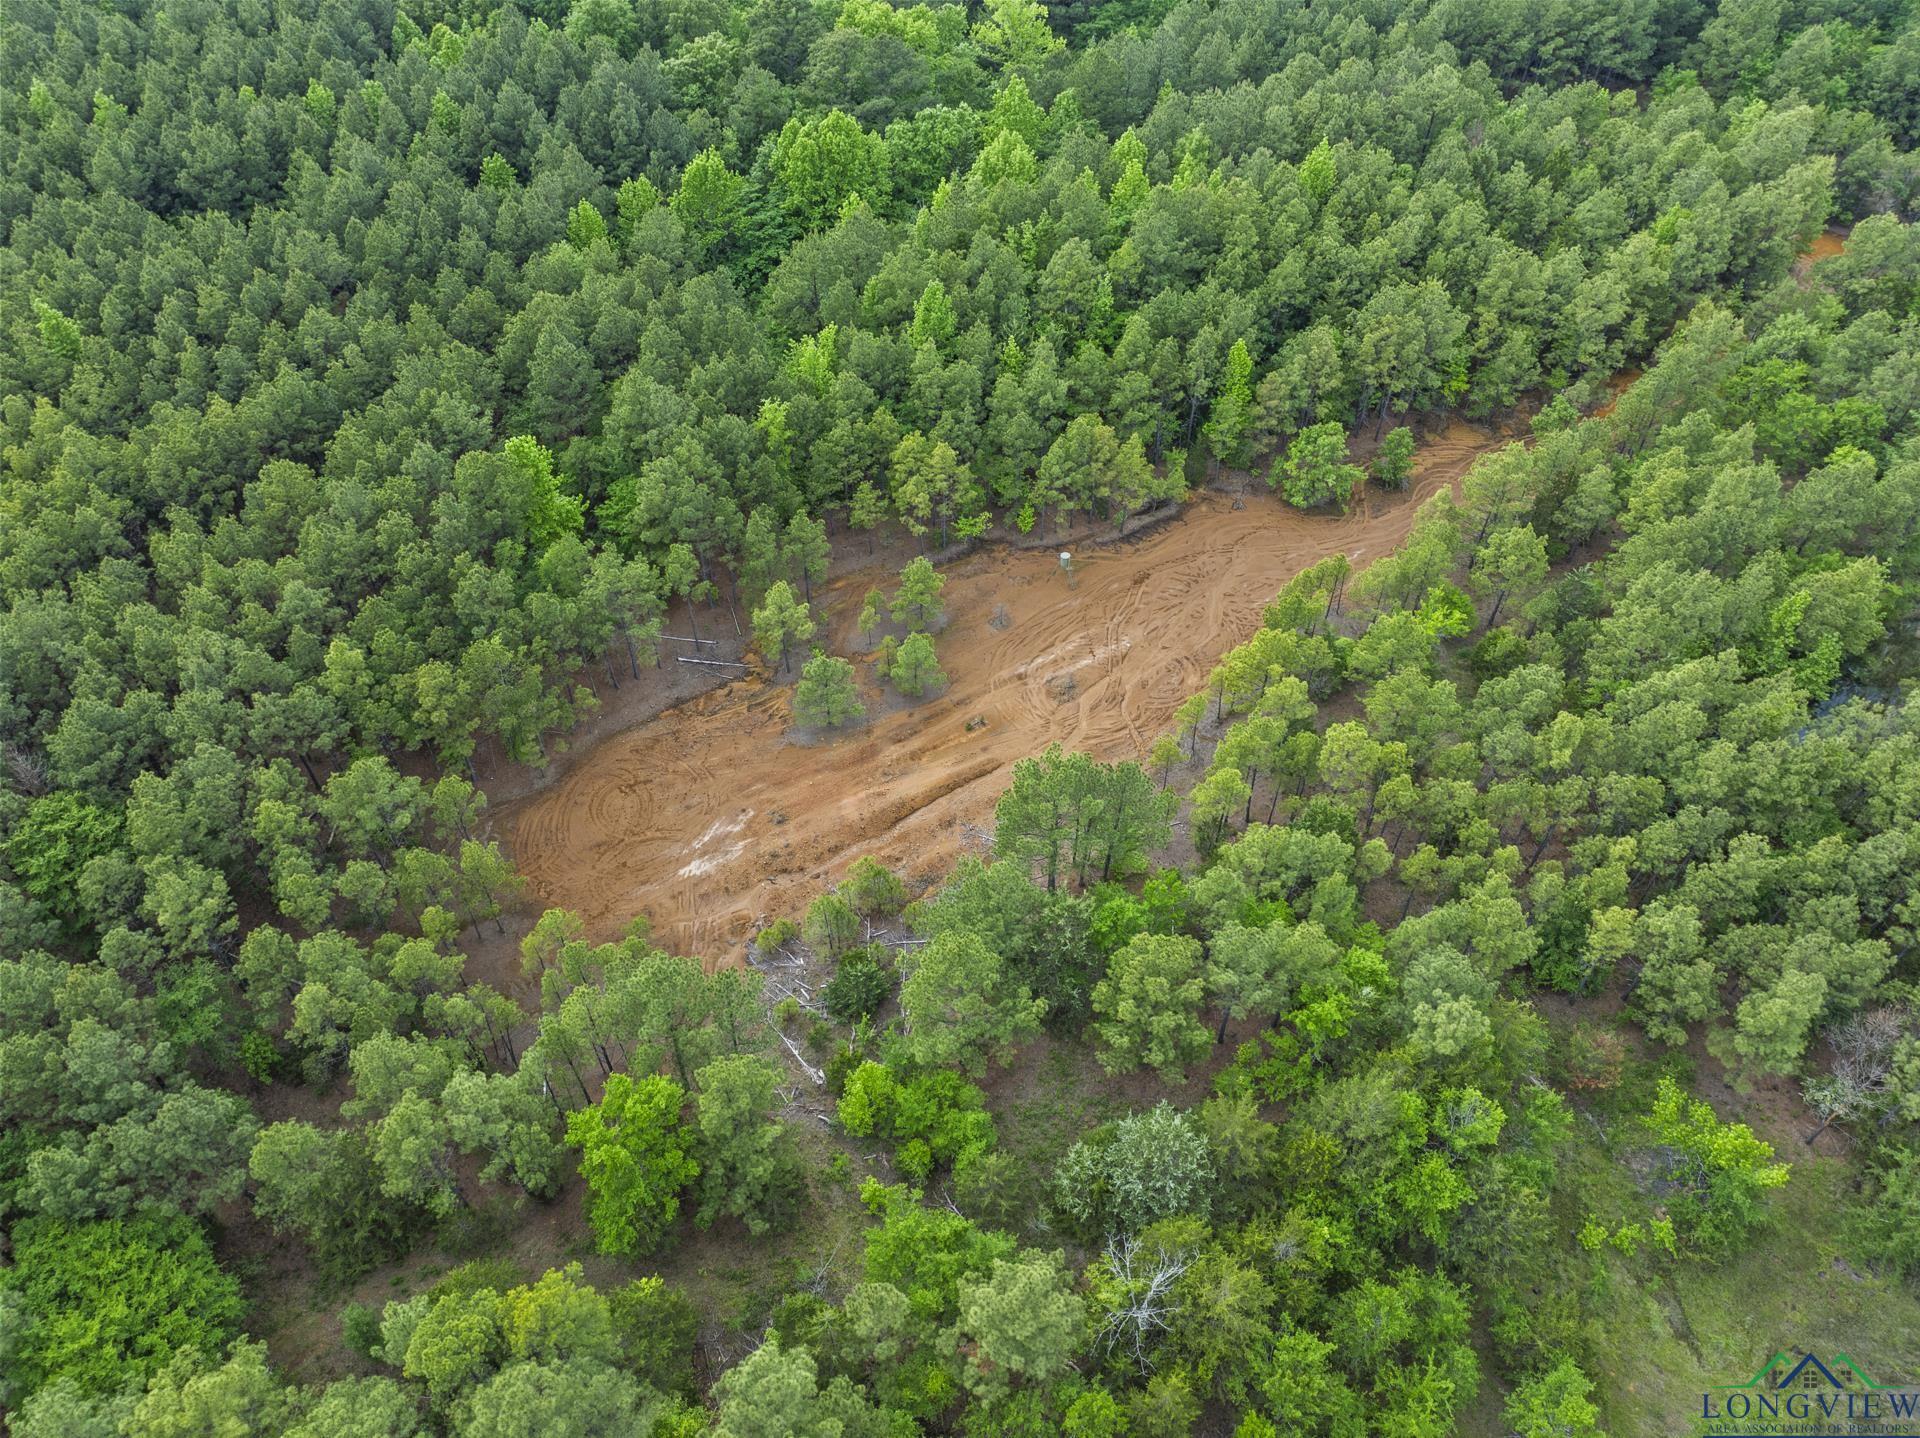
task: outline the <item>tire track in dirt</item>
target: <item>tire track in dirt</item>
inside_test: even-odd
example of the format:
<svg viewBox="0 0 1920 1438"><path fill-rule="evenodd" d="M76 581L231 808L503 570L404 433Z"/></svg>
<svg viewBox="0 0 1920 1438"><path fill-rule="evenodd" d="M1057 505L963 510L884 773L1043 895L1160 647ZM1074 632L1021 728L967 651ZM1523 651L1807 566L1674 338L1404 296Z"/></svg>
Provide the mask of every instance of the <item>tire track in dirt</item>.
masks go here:
<svg viewBox="0 0 1920 1438"><path fill-rule="evenodd" d="M1420 503L1514 435L1458 422L1423 441L1409 493L1371 492L1346 516L1304 515L1263 491L1235 501L1209 493L1164 524L1126 541L1076 550L1077 587L1068 589L1053 550L975 552L947 570L948 623L938 642L948 689L910 708L893 708L860 663L871 723L810 746L786 739L788 699L761 677L738 680L598 743L557 783L497 815L536 904L579 910L593 938L612 938L638 913L649 916L657 943L714 963L731 961L758 925L799 911L865 852L918 879L939 875L988 827L1012 763L1057 741L1107 760L1139 757L1224 652L1256 629L1264 606L1291 575L1334 552L1363 564L1404 541ZM846 653L861 596L893 575L861 570L822 594L823 631ZM988 621L1003 606L1008 625L997 630Z"/></svg>

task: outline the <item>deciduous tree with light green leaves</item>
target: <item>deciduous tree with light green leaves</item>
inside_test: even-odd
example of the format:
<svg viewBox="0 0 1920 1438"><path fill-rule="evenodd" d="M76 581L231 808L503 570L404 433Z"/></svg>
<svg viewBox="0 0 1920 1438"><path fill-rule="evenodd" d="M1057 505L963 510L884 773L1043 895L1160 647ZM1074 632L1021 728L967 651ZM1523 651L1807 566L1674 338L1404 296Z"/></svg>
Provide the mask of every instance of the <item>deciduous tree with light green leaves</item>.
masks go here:
<svg viewBox="0 0 1920 1438"><path fill-rule="evenodd" d="M601 1252L630 1257L653 1250L679 1214L679 1196L701 1171L681 1126L686 1092L672 1080L655 1075L637 1079L616 1073L607 1079L602 1100L568 1115L566 1142L581 1151L580 1167L590 1192L588 1214Z"/></svg>
<svg viewBox="0 0 1920 1438"><path fill-rule="evenodd" d="M1672 1078L1663 1077L1646 1123L1651 1140L1663 1150L1662 1175L1671 1186L1665 1202L1683 1238L1706 1254L1724 1253L1766 1218L1764 1194L1787 1183L1789 1165L1773 1161L1773 1148L1753 1134L1746 1124L1720 1122L1709 1103L1689 1097Z"/></svg>
<svg viewBox="0 0 1920 1438"><path fill-rule="evenodd" d="M1506 1423L1519 1438L1607 1438L1599 1425L1599 1410L1588 1397L1594 1386L1571 1357L1562 1357L1553 1365L1517 1384L1504 1407Z"/></svg>
<svg viewBox="0 0 1920 1438"><path fill-rule="evenodd" d="M950 298L942 282L936 278L930 280L916 303L912 322L908 330L908 342L916 347L926 344L941 346L953 337L956 321Z"/></svg>
<svg viewBox="0 0 1920 1438"><path fill-rule="evenodd" d="M521 435L507 441L503 451L525 484L524 500L527 540L538 551L542 551L564 535L580 533L584 523L585 501L563 489L561 478L554 472L552 454L532 436Z"/></svg>
<svg viewBox="0 0 1920 1438"><path fill-rule="evenodd" d="M919 540L933 532L938 543L944 544L956 518L979 503L978 488L955 449L944 440L914 431L901 438L891 454L891 498L904 526Z"/></svg>
<svg viewBox="0 0 1920 1438"><path fill-rule="evenodd" d="M697 155L687 166L669 207L698 245L710 251L721 248L741 222L741 198L747 182L728 168L724 158L717 150L709 148Z"/></svg>
<svg viewBox="0 0 1920 1438"><path fill-rule="evenodd" d="M986 53L999 57L1009 64L1036 64L1061 48L1062 43L1048 26L1046 7L1035 0L987 0L984 17L973 26L973 37Z"/></svg>
<svg viewBox="0 0 1920 1438"><path fill-rule="evenodd" d="M816 119L789 119L776 138L771 159L786 207L803 228L818 229L833 223L849 197L857 195L876 208L887 200L888 149L881 136L864 131L856 120L836 108Z"/></svg>
<svg viewBox="0 0 1920 1438"><path fill-rule="evenodd" d="M104 1394L158 1371L177 1352L190 1347L216 1353L236 1334L245 1307L236 1282L219 1267L198 1226L185 1218L156 1216L75 1224L37 1218L23 1221L13 1228L13 1265L0 1273L0 1340L8 1344L6 1381L15 1403L47 1384L65 1379L87 1394Z"/></svg>

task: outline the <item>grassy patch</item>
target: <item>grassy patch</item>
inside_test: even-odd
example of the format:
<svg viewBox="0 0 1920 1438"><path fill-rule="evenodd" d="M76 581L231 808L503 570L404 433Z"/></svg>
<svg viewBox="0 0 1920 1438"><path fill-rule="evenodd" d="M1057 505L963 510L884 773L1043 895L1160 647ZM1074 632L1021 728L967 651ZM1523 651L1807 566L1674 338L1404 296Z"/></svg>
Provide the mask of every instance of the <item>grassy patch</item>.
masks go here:
<svg viewBox="0 0 1920 1438"><path fill-rule="evenodd" d="M1565 1160L1562 1204L1555 1209L1566 1230L1562 1277L1583 1289L1589 1368L1607 1429L1613 1436L1700 1433L1701 1393L1708 1385L1744 1382L1773 1352L1849 1353L1870 1376L1883 1383L1920 1378L1920 1299L1894 1280L1876 1276L1848 1257L1838 1236L1839 1220L1850 1202L1847 1166L1838 1159L1782 1154L1795 1163L1789 1183L1772 1197L1771 1221L1721 1264L1624 1257L1608 1248L1590 1255L1572 1237L1587 1212L1614 1223L1650 1209L1620 1151L1611 1151L1591 1125L1583 1123Z"/></svg>
<svg viewBox="0 0 1920 1438"><path fill-rule="evenodd" d="M1178 1091L1165 1089L1149 1074L1106 1075L1089 1046L1043 1038L1024 1049L1010 1069L989 1076L985 1084L997 1131L997 1146L1013 1158L1022 1181L1027 1211L1038 1218L1045 1203L1050 1179L1060 1158L1077 1142L1099 1126L1150 1107L1163 1096L1182 1106L1191 1099ZM1022 1236L1033 1243L1058 1244L1060 1239L1035 1222Z"/></svg>

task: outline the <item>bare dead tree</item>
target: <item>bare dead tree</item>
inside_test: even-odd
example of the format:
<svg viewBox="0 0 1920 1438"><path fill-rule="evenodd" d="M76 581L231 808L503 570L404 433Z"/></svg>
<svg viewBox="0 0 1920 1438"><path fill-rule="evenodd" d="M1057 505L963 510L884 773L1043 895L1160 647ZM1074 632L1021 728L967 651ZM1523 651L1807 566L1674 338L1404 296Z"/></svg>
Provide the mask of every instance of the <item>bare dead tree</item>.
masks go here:
<svg viewBox="0 0 1920 1438"><path fill-rule="evenodd" d="M1190 1251L1145 1244L1134 1236L1117 1236L1109 1239L1105 1259L1115 1281L1116 1300L1110 1305L1100 1333L1108 1353L1125 1352L1143 1376L1151 1371L1157 1335L1166 1332L1179 1307L1173 1296L1173 1287L1194 1261Z"/></svg>
<svg viewBox="0 0 1920 1438"><path fill-rule="evenodd" d="M843 1235L836 1243L825 1259L815 1266L813 1277L803 1285L804 1290L821 1297L827 1296L840 1252L845 1240Z"/></svg>
<svg viewBox="0 0 1920 1438"><path fill-rule="evenodd" d="M776 1004L790 997L804 1010L818 1016L824 1012L814 998L811 986L798 979L775 979L769 976L765 985L765 994Z"/></svg>
<svg viewBox="0 0 1920 1438"><path fill-rule="evenodd" d="M824 1016L824 1010L814 995L805 954L792 952L784 945L776 948L771 955L749 947L747 957L748 965L763 978L761 993L763 1004L770 1013L781 1002L790 999L804 1011L818 1018ZM825 1073L808 1060L798 1045L785 1033L776 1019L769 1025L803 1074L817 1088L825 1085Z"/></svg>
<svg viewBox="0 0 1920 1438"><path fill-rule="evenodd" d="M29 797L45 796L50 787L44 761L27 751L10 744L0 745L0 758L4 759L5 770L13 785L23 794Z"/></svg>
<svg viewBox="0 0 1920 1438"><path fill-rule="evenodd" d="M1892 1007L1864 1011L1829 1029L1826 1036L1835 1056L1828 1072L1810 1079L1803 1085L1803 1098L1822 1121L1803 1141L1810 1145L1834 1122L1853 1119L1878 1108L1886 1092L1896 1046L1906 1032L1906 1014Z"/></svg>
<svg viewBox="0 0 1920 1438"><path fill-rule="evenodd" d="M811 1064L791 1038L775 1025L774 1031L805 1075L817 1086L825 1086L825 1072Z"/></svg>

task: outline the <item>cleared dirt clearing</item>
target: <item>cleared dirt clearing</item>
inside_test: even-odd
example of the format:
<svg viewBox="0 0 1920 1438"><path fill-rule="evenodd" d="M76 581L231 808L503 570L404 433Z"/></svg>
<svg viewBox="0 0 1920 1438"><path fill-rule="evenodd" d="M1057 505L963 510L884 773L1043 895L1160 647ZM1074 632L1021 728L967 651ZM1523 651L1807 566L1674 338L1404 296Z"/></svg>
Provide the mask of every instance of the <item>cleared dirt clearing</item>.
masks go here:
<svg viewBox="0 0 1920 1438"><path fill-rule="evenodd" d="M949 620L937 643L949 687L909 708L891 705L859 663L870 720L862 727L809 744L789 741L789 688L757 677L733 682L609 738L579 756L563 779L501 813L513 855L539 905L579 910L595 938L607 938L644 912L663 947L725 963L761 923L798 912L864 852L916 877L946 870L965 847L982 845L1011 764L1055 741L1105 759L1140 757L1222 653L1256 629L1264 606L1289 577L1328 554L1345 552L1361 565L1403 541L1421 500L1459 479L1475 458L1515 436L1460 422L1422 443L1411 491L1394 496L1372 491L1348 516L1302 514L1261 490L1238 501L1209 493L1142 537L1111 545L1075 545L1076 588L1068 589L1053 549L981 551L950 567L945 597ZM867 587L891 585L893 574L863 570L823 593L822 640L838 653L855 652L854 616Z"/></svg>

